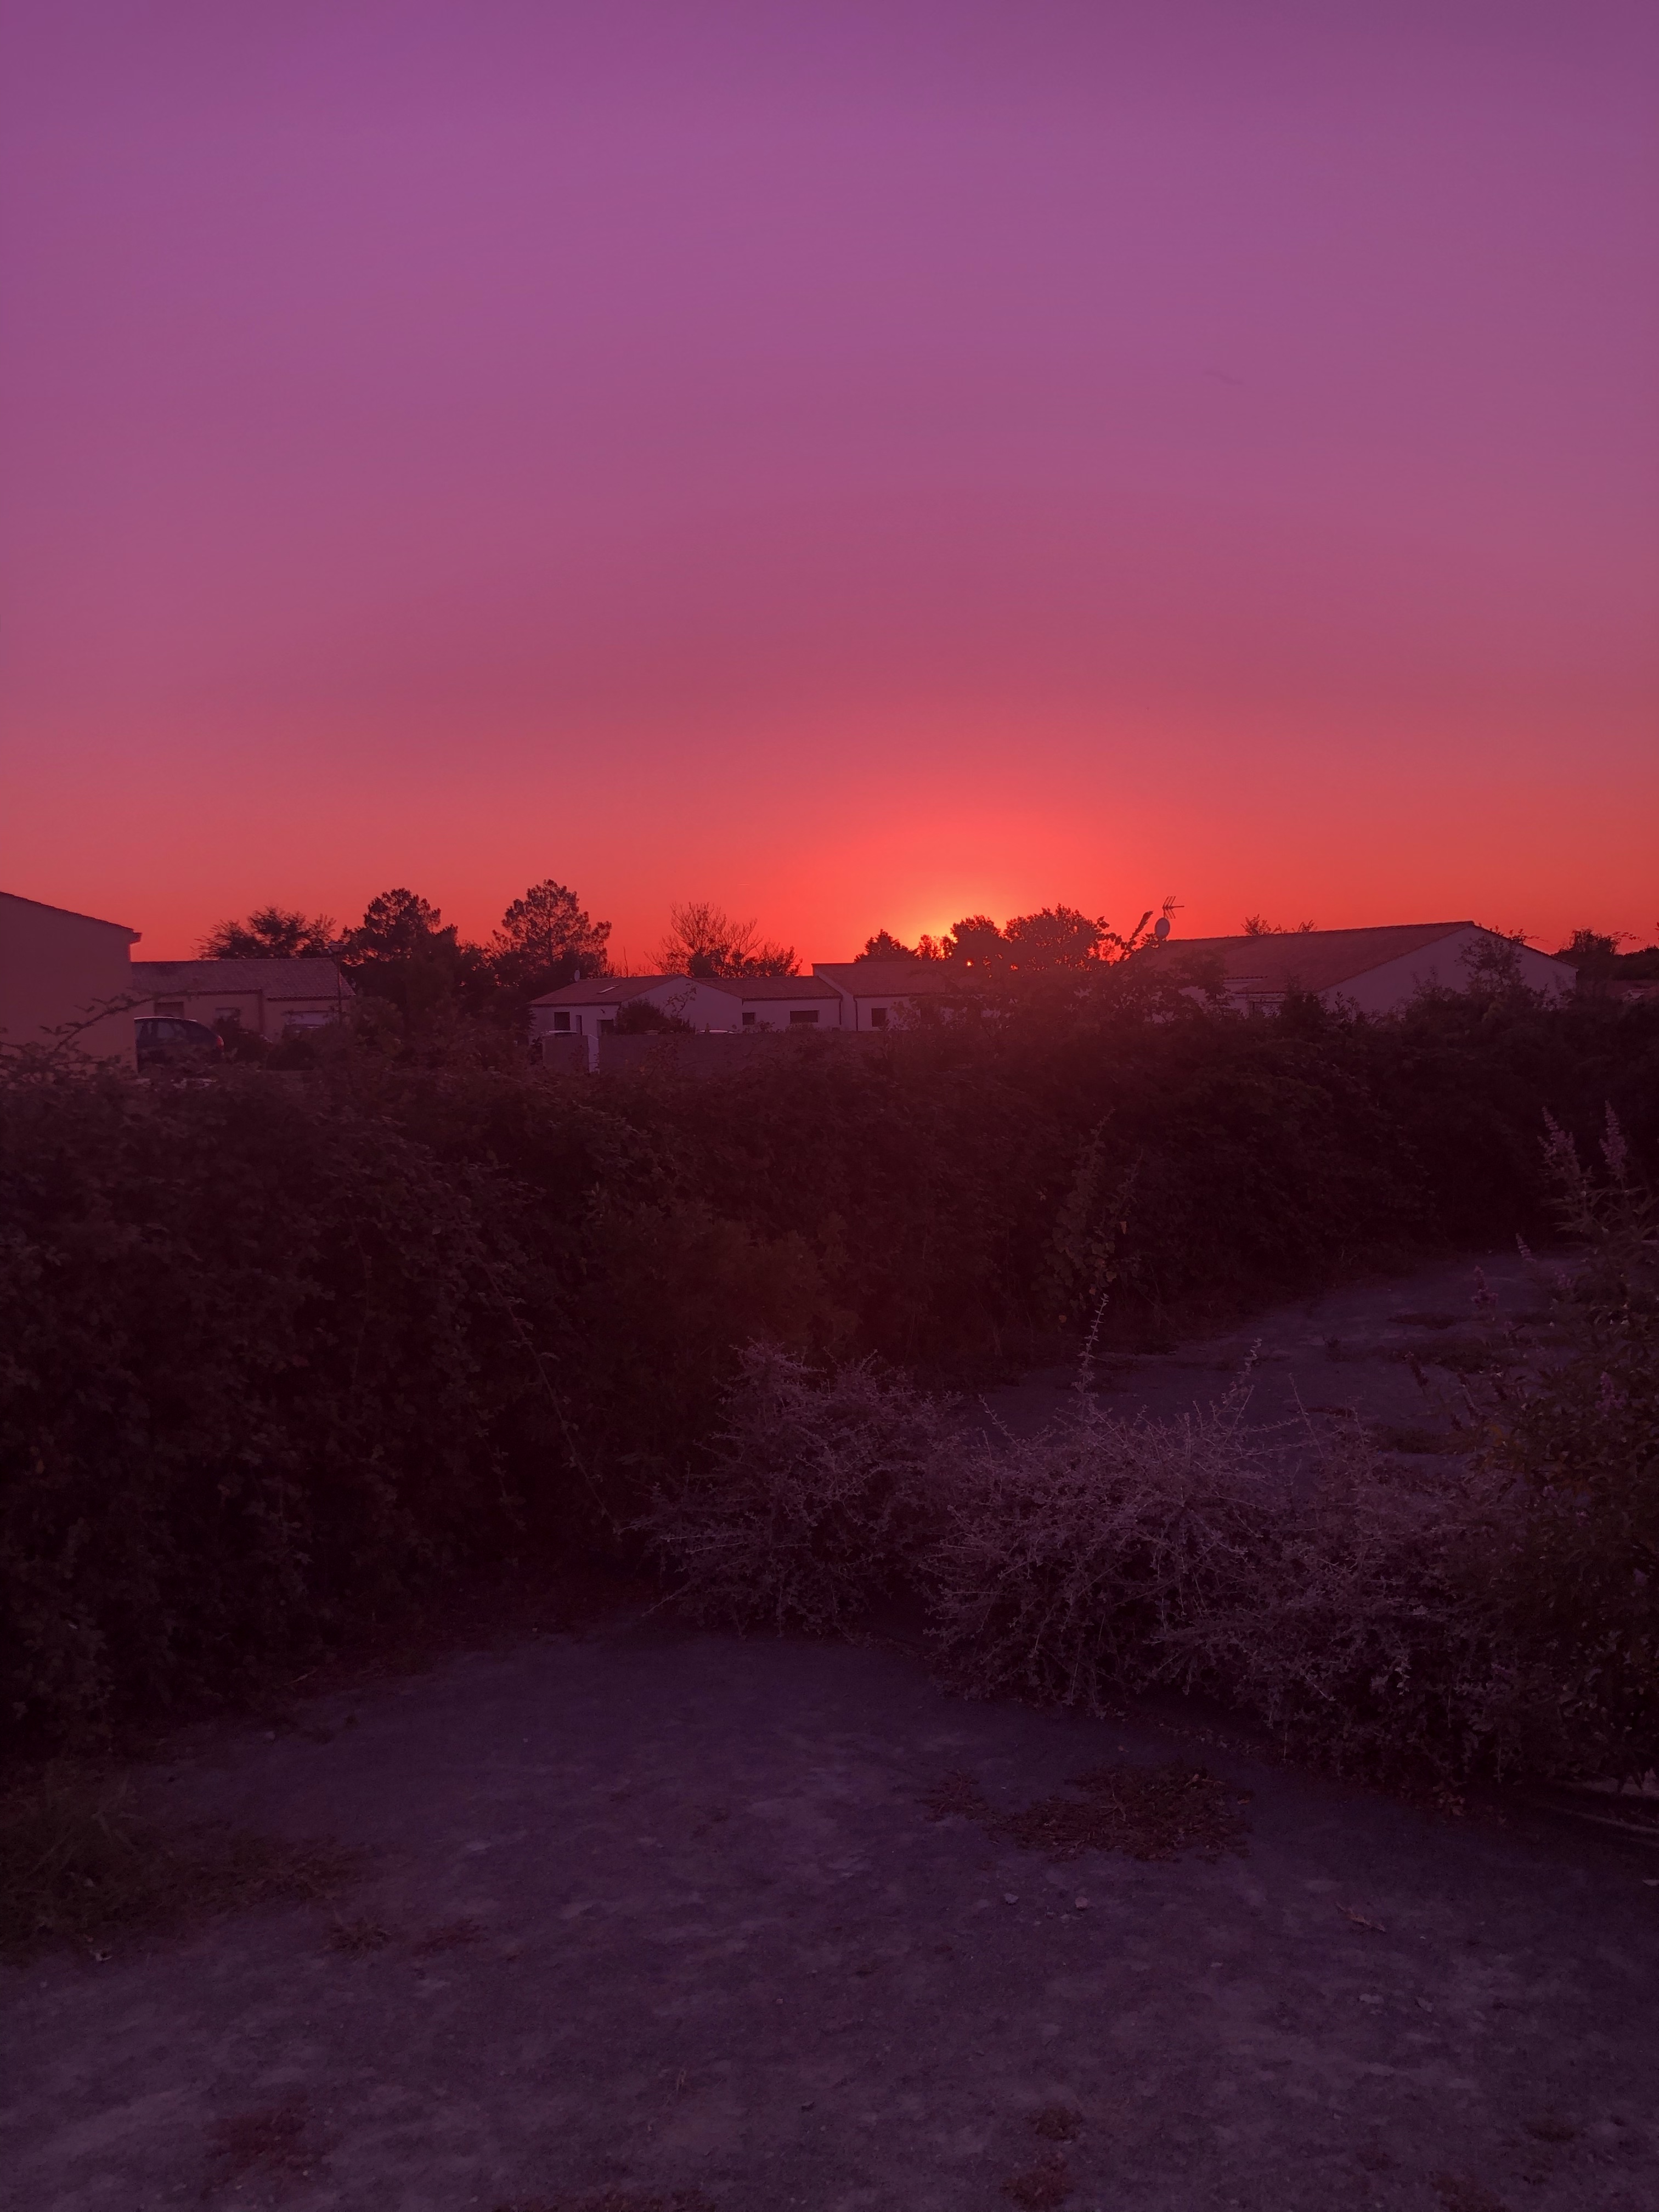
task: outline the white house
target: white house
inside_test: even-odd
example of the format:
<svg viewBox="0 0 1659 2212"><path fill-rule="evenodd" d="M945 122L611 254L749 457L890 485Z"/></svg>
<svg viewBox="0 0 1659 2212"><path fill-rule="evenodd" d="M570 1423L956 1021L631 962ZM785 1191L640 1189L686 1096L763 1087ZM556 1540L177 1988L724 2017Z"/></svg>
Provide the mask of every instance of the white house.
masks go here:
<svg viewBox="0 0 1659 2212"><path fill-rule="evenodd" d="M841 1025L853 1030L884 1030L919 1001L932 997L960 994L973 981L959 966L940 961L900 959L815 963L812 975L830 986L841 1000Z"/></svg>
<svg viewBox="0 0 1659 2212"><path fill-rule="evenodd" d="M737 1026L742 1029L833 1029L843 1026L842 995L815 973L811 975L758 976L721 980L717 988L737 1003L739 1012Z"/></svg>
<svg viewBox="0 0 1659 2212"><path fill-rule="evenodd" d="M802 1030L840 1027L842 1000L836 991L814 976L708 978L673 975L586 978L536 999L530 1010L532 1037L581 1036L590 1040L587 1056L590 1068L598 1066L598 1042L627 1006L643 1002L701 1033L737 1033L769 1029Z"/></svg>
<svg viewBox="0 0 1659 2212"><path fill-rule="evenodd" d="M1463 992L1476 977L1482 956L1515 961L1518 979L1552 1000L1565 998L1576 989L1577 974L1569 965L1467 921L1169 941L1139 957L1146 959L1201 958L1219 963L1224 996L1239 1011L1276 1009L1292 990L1316 996L1328 1006L1342 1000L1370 1015L1395 1012L1426 987Z"/></svg>

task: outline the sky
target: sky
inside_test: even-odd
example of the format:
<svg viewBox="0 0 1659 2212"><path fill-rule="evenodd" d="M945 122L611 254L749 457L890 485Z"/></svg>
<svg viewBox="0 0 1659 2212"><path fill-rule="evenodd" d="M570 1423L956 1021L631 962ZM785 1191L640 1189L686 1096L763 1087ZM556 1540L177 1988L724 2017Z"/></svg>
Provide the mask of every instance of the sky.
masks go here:
<svg viewBox="0 0 1659 2212"><path fill-rule="evenodd" d="M847 957L878 926L904 935L1065 900L1122 926L1173 896L1177 934L1234 930L1247 913L1328 927L1471 917L1555 945L1578 925L1659 935L1659 10L1620 0L868 0L870 4L315 0L0 0L0 885L140 928L147 957L184 955L215 921L270 900L351 921L375 891L407 884L479 935L532 881L570 884L639 969L678 900L712 897L812 958Z"/></svg>

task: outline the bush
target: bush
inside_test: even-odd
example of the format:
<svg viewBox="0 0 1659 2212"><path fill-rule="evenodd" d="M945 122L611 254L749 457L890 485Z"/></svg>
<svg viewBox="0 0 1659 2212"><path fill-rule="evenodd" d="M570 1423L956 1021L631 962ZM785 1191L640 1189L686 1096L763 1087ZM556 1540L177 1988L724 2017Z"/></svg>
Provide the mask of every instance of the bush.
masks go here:
<svg viewBox="0 0 1659 2212"><path fill-rule="evenodd" d="M1565 1357L1493 1404L1483 1463L1496 1479L1508 1480L1518 1508L1520 1537L1506 1568L1505 1601L1529 1650L1555 1684L1562 1724L1586 1762L1618 1773L1641 1773L1659 1764L1659 1201L1635 1179L1624 1130L1609 1109L1601 1144L1604 1171L1599 1179L1583 1168L1571 1138L1552 1122L1548 1151L1562 1225L1583 1248L1581 1265L1553 1277L1554 1310L1568 1340Z"/></svg>
<svg viewBox="0 0 1659 2212"><path fill-rule="evenodd" d="M920 1565L941 1651L952 1678L970 1693L1012 1692L1099 1712L1109 1695L1198 1671L1190 1654L1173 1652L1170 1638L1199 1617L1237 1613L1257 1588L1261 1556L1280 1544L1291 1508L1287 1480L1275 1456L1243 1427L1242 1396L1215 1411L1165 1422L1109 1418L1085 1399L1074 1414L1031 1438L974 1439L952 1472L939 1533Z"/></svg>
<svg viewBox="0 0 1659 2212"><path fill-rule="evenodd" d="M754 1346L746 1350L709 1456L674 1489L659 1492L641 1525L659 1555L678 1577L678 1601L696 1620L844 1632L893 1588L924 1546L949 1416L946 1410L902 1381L880 1376L867 1360L820 1375L773 1346Z"/></svg>
<svg viewBox="0 0 1659 2212"><path fill-rule="evenodd" d="M1355 1428L1323 1437L1309 1426L1252 1430L1243 1389L1218 1409L1170 1421L1111 1419L1089 1404L1038 1437L978 1446L953 1485L940 1537L921 1563L949 1675L971 1694L1010 1692L1102 1712L1125 1694L1159 1686L1211 1693L1258 1717L1298 1753L1347 1771L1461 1773L1504 1761L1515 1730L1497 1743L1492 1674L1502 1640L1480 1595L1493 1533L1492 1499L1478 1484L1452 1481L1424 1492L1401 1480Z"/></svg>

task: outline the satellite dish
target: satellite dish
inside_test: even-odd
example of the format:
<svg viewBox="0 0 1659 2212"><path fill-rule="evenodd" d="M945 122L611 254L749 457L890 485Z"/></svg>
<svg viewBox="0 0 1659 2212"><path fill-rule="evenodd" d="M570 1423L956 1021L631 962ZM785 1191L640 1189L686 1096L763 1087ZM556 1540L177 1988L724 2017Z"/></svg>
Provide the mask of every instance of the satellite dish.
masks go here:
<svg viewBox="0 0 1659 2212"><path fill-rule="evenodd" d="M1167 939L1170 933L1171 926L1168 915L1161 915L1154 926L1153 934L1158 941L1161 943Z"/></svg>

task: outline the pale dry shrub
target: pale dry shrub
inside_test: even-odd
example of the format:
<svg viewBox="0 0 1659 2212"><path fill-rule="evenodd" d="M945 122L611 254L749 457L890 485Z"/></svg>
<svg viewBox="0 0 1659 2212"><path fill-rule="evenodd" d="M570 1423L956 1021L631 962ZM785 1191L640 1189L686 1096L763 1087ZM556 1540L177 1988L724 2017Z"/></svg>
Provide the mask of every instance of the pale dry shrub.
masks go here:
<svg viewBox="0 0 1659 2212"><path fill-rule="evenodd" d="M1561 1748L1548 1678L1529 1667L1505 1615L1504 1563L1513 1551L1517 1523L1498 1486L1474 1475L1403 1475L1355 1425L1330 1434L1301 1431L1312 1474L1252 1561L1233 1602L1197 1607L1164 1638L1164 1678L1203 1687L1262 1720L1287 1751L1347 1772L1449 1780L1559 1762Z"/></svg>
<svg viewBox="0 0 1659 2212"><path fill-rule="evenodd" d="M1279 1460L1244 1428L1243 1397L1171 1422L1111 1418L1084 1399L1074 1414L1033 1437L983 1438L968 1446L952 1473L941 1523L923 1565L936 1636L949 1674L970 1693L1012 1692L1097 1711L1110 1692L1197 1673L1197 1660L1175 1653L1170 1639L1197 1618L1240 1612L1259 1583L1261 1559L1276 1547L1291 1510L1290 1486Z"/></svg>
<svg viewBox="0 0 1659 2212"><path fill-rule="evenodd" d="M1211 1693L1261 1718L1291 1751L1349 1771L1450 1776L1553 1756L1553 1686L1528 1668L1502 1620L1492 1570L1513 1536L1499 1492L1473 1477L1424 1485L1399 1476L1354 1426L1328 1435L1306 1424L1252 1429L1243 1389L1216 1408L1170 1421L1115 1419L1088 1404L1040 1436L980 1443L960 1467L924 1568L945 1671L969 1694L1016 1694L1100 1713L1124 1694L1160 1686Z"/></svg>
<svg viewBox="0 0 1659 2212"><path fill-rule="evenodd" d="M696 1620L844 1633L892 1589L923 1549L950 1414L944 1404L864 1361L823 1373L774 1346L755 1345L744 1352L712 1450L673 1492L659 1491L641 1525L658 1554L678 1577L678 1601Z"/></svg>

